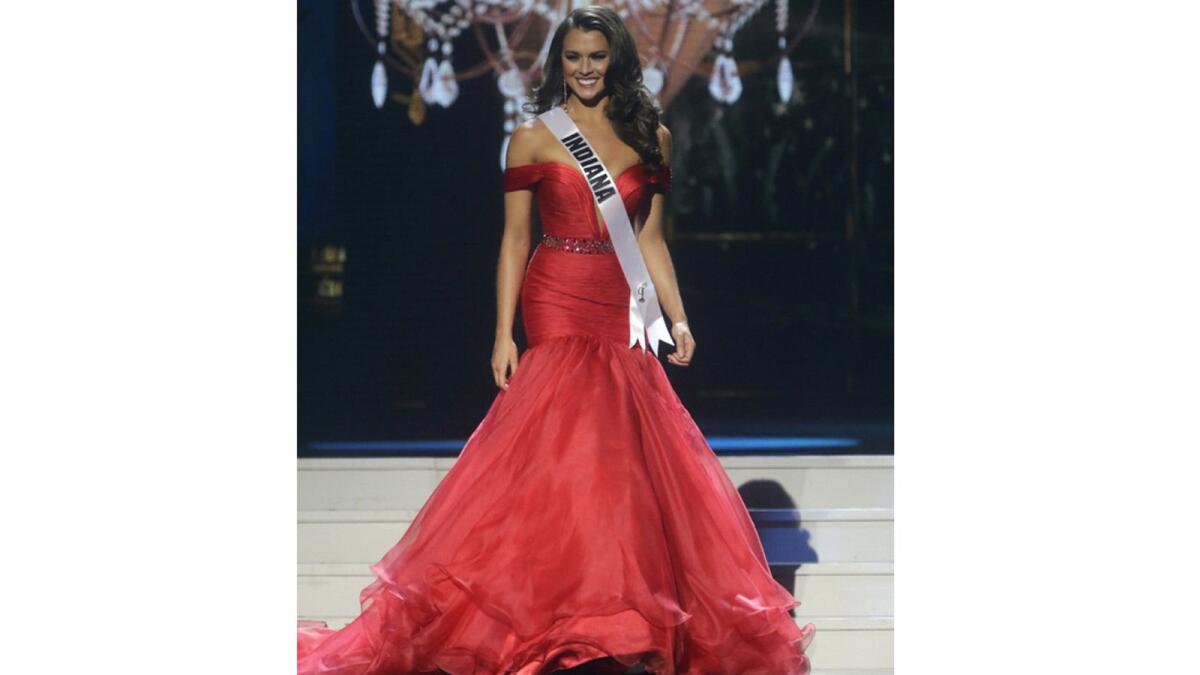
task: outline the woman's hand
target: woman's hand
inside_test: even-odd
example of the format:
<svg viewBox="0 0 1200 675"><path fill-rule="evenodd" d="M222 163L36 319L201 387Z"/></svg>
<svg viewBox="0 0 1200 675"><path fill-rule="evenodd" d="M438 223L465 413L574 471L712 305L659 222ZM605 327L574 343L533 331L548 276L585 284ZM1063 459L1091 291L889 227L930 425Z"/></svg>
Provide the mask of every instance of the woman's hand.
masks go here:
<svg viewBox="0 0 1200 675"><path fill-rule="evenodd" d="M514 375L518 365L518 352L516 344L511 337L497 337L494 347L491 361L493 374L496 385L506 391L509 387L508 383L509 369Z"/></svg>
<svg viewBox="0 0 1200 675"><path fill-rule="evenodd" d="M681 321L675 323L672 327L671 331L675 344L675 351L667 357L668 362L678 366L685 367L689 365L695 349L695 340L686 322Z"/></svg>

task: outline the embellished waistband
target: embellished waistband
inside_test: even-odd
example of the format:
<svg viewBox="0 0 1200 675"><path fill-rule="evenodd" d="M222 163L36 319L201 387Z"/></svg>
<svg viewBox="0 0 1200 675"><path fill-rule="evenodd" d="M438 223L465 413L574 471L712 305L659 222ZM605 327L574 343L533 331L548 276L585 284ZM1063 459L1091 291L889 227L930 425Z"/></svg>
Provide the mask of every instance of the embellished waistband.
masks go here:
<svg viewBox="0 0 1200 675"><path fill-rule="evenodd" d="M613 254L614 250L612 242L608 240L567 237L556 237L548 234L544 234L539 245L558 250L578 253L593 254Z"/></svg>

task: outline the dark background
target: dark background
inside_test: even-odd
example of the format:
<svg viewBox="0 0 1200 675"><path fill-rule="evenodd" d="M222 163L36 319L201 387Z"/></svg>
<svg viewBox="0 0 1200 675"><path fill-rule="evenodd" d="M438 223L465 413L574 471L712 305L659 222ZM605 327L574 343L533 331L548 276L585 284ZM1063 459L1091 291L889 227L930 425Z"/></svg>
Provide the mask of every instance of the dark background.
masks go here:
<svg viewBox="0 0 1200 675"><path fill-rule="evenodd" d="M704 77L693 77L668 108L665 122L672 131L674 181L668 204L669 241L698 351L689 369L663 364L685 404L707 434L842 434L864 442L835 452L891 452L893 368L892 2L819 2L814 25L790 55L798 92L785 107L776 94L774 12L767 6L736 36L734 55L743 69L743 97L730 107L712 100ZM502 173L499 166L504 104L491 74L460 82L460 96L451 108L430 107L421 126L413 125L405 104L392 99L380 110L371 101L370 78L376 54L354 20L350 1L299 2L299 433L301 454L319 454L311 442L467 438L497 393L490 370L495 310L494 274L503 223ZM455 40L455 64L473 64L482 59L472 39ZM793 35L815 5L811 1L792 0L789 31ZM391 94L411 92L413 82L390 70Z"/></svg>

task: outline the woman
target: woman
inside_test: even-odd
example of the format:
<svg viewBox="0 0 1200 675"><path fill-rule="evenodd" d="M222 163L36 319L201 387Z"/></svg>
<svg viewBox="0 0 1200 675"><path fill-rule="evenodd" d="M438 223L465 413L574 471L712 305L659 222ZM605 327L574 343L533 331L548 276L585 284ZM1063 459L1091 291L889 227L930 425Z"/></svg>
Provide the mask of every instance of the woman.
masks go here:
<svg viewBox="0 0 1200 675"><path fill-rule="evenodd" d="M591 6L573 10L554 34L542 80L526 109L541 115L517 128L509 144L505 177L505 223L497 280L498 319L492 367L500 391L458 458L398 542L372 569L378 578L360 594L364 612L339 632L311 623L299 631L299 673L367 674L423 673L541 675L560 671L697 675L806 674L813 626L798 627L788 611L799 603L770 576L759 539L740 496L666 378L662 365L630 327L637 324L629 284L592 191L604 185L548 127L551 107L562 109L609 172L639 250L663 309L672 319L670 364L688 366L695 349L662 230L663 193L669 188L670 135L642 84L639 60L630 34L612 9ZM535 198L545 233L528 264L532 209ZM529 347L520 357L511 333L518 299Z"/></svg>

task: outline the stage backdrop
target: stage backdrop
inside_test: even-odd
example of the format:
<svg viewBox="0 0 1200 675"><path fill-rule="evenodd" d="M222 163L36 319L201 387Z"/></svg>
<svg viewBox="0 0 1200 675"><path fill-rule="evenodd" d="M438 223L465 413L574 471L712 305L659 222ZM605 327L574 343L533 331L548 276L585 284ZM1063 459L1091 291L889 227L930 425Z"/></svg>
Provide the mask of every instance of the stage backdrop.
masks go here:
<svg viewBox="0 0 1200 675"><path fill-rule="evenodd" d="M685 369L664 365L683 401L707 433L784 433L852 425L874 439L845 451L890 452L893 359L892 2L792 0L791 22L810 24L790 54L795 89L788 104L780 103L775 66L775 14L762 11L748 21L733 45L744 91L733 105L714 101L707 76L694 76L673 94L665 120L674 135L673 190L668 203L669 241L698 348L694 364ZM453 106L427 106L414 121L411 86L393 74L386 104L377 108L370 83L377 54L352 1L301 0L299 26L299 430L302 454L313 454L311 442L466 438L497 394L489 367L494 325L494 274L504 214L500 150L504 137L504 101L491 74L463 81ZM474 63L484 59L469 40L455 41L455 62Z"/></svg>

